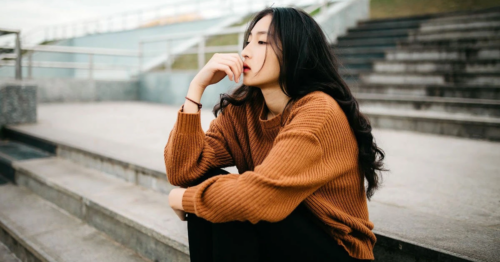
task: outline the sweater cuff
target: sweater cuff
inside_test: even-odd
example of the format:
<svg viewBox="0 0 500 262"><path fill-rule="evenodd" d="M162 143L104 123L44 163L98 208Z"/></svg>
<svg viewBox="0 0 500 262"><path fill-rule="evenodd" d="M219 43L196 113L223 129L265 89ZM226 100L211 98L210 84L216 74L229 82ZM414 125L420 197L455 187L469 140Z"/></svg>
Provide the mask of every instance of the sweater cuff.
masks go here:
<svg viewBox="0 0 500 262"><path fill-rule="evenodd" d="M188 113L182 112L182 108L178 108L177 125L178 132L183 133L189 133L204 132L201 126L201 116L200 109L198 112L194 113Z"/></svg>
<svg viewBox="0 0 500 262"><path fill-rule="evenodd" d="M198 216L198 214L196 214L195 207L195 194L198 188L198 186L194 186L192 187L188 187L184 192L182 199L182 206L185 212L194 214Z"/></svg>

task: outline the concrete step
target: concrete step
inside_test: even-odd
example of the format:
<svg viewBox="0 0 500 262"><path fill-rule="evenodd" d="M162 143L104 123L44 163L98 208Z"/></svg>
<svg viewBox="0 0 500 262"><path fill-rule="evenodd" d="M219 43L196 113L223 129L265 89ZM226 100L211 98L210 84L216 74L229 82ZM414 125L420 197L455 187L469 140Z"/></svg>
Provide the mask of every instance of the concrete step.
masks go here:
<svg viewBox="0 0 500 262"><path fill-rule="evenodd" d="M395 95L386 95L374 94L358 93L356 97L358 100L362 108L365 106L371 108L382 108L388 110L397 110L399 111L406 110L434 112L438 112L451 114L458 114L472 116L479 116L497 118L500 122L500 100L486 99L449 98L447 97L422 97Z"/></svg>
<svg viewBox="0 0 500 262"><path fill-rule="evenodd" d="M370 32L374 32L390 30L403 30L418 29L420 24L426 20L409 20L407 21L402 21L394 22L390 21L386 22L373 22L373 21L366 23L361 22L354 28L350 28L347 30L347 34L356 33Z"/></svg>
<svg viewBox="0 0 500 262"><path fill-rule="evenodd" d="M468 138L485 140L500 141L500 119L498 118L476 116L438 112L415 110L400 110L377 107L370 107L367 105L360 105L361 112L368 116L373 127L378 128L412 131L417 132L450 136L454 136ZM473 260L476 261L495 261L493 260ZM496 229L490 233L498 233Z"/></svg>
<svg viewBox="0 0 500 262"><path fill-rule="evenodd" d="M387 199L381 198L384 194L375 194L375 201L370 202L370 218L376 225L377 244L374 251L378 261L493 261L498 255L498 250L494 249L498 240L498 231L492 230L495 226L496 217L482 210L491 210L489 199L495 198L481 198L482 202L478 205L474 198L457 201L455 197L449 195L450 190L444 192L436 192L433 188L416 188L412 191L398 185L407 197L404 201L398 200L401 205L394 204L394 195L389 192ZM139 166L159 172L164 169L161 148L156 146L152 153L142 150L136 145L147 143L154 145L164 145L168 134L164 134L164 130L170 130L171 126L162 123L174 123L178 106L153 106L142 103L121 102L112 104L100 103L84 106L77 104L67 104L54 106L39 105L39 123L30 125L8 125L7 130L15 130L38 140L54 143L56 152L65 151L67 146L74 147L81 151L103 156L100 160L106 158L128 162L132 166ZM496 146L477 141L448 137L425 136L421 134L414 134L380 129L376 132L386 133L386 142L401 144L395 138L405 141L410 140L425 144L434 144L438 141L454 144L476 145L472 151L494 151ZM110 198L107 190L102 196L105 200L128 208L122 213L136 213L134 205L147 205L139 199L132 204L122 202L121 197ZM202 125L205 131L213 118L209 109L202 109ZM116 137L117 130L130 130L128 136L122 133L119 138L125 143L134 145L121 146L108 141ZM431 165L430 170L423 172L413 170L418 178L436 177ZM142 125L139 130L129 127L141 121ZM404 162L401 167L403 174L409 174ZM467 237L458 241L449 241L449 239L458 239L466 233ZM126 197L133 198L138 193L131 192ZM447 180L444 176L438 176L445 185ZM384 206L378 205L380 201L391 202ZM88 204L97 207L95 198ZM152 120L162 117L166 120L161 122ZM150 130L145 137L141 129ZM445 212L434 211L444 206ZM144 122L144 115L153 116ZM428 199L435 198L437 193L437 201L425 201ZM101 219L98 213L94 212L92 216ZM411 196L424 194L420 199ZM491 181L482 178L473 181ZM67 116L75 120L68 123ZM419 201L425 205L418 205L413 201ZM436 239L436 232L443 237ZM138 132L142 134L135 137L134 132ZM156 138L154 142L145 139ZM404 181L414 180L402 177ZM109 137L104 131L114 135ZM422 177L419 173L429 173ZM85 188L93 188L80 183ZM495 191L487 187L487 192ZM129 115L131 111L139 113ZM388 160L396 158L388 156ZM401 162L397 158L394 163ZM455 178L455 174L447 174ZM394 147L389 151L394 153ZM163 214L163 209L157 214Z"/></svg>
<svg viewBox="0 0 500 262"><path fill-rule="evenodd" d="M398 38L406 38L409 34L409 30L407 29L388 29L384 30L382 29L378 29L380 30L360 31L349 31L347 35L341 36L336 39L339 41L348 40L361 39L377 37L382 37L387 38L391 37Z"/></svg>
<svg viewBox="0 0 500 262"><path fill-rule="evenodd" d="M500 37L500 27L496 27L494 28L478 29L456 30L443 30L427 32L413 31L409 33L408 40L411 41L426 41L435 40L458 39L467 39L495 37L495 38Z"/></svg>
<svg viewBox="0 0 500 262"><path fill-rule="evenodd" d="M14 162L13 166L16 171L16 183L29 189L46 200L51 202L98 230L103 232L116 241L152 261L189 261L189 253L186 222L180 220L168 204L168 196L153 190L145 188L91 168L84 167L74 162L57 157L44 158ZM37 214L31 211L24 214ZM38 216L31 216L34 220Z"/></svg>
<svg viewBox="0 0 500 262"><path fill-rule="evenodd" d="M373 63L373 72L388 72L386 73L394 72L419 73L486 73L500 73L500 59L495 60L469 59L464 61L451 60L451 61L442 60L438 61L428 60L422 60L418 61L414 60L403 61L405 60L391 61L377 61Z"/></svg>
<svg viewBox="0 0 500 262"><path fill-rule="evenodd" d="M96 138L88 139L83 136L78 139L73 139L71 132L60 130L31 129L28 127L16 126L5 126L3 131L5 136L10 140L20 142L38 149L49 152L50 156L56 155L64 159L70 160L83 166L95 169L140 186L149 188L163 194L167 194L175 187L170 184L166 177L164 163L156 160L159 156L153 152L141 148L133 147L107 140L100 140ZM144 156L138 159L137 154Z"/></svg>
<svg viewBox="0 0 500 262"><path fill-rule="evenodd" d="M469 59L500 59L500 47L485 45L471 48L473 47L437 47L431 48L427 47L415 48L414 47L400 48L396 50L387 50L385 58L388 60L461 60L461 61Z"/></svg>
<svg viewBox="0 0 500 262"><path fill-rule="evenodd" d="M500 20L500 12L496 11L480 13L466 13L461 15L449 16L437 17L426 20L425 22L420 25L424 26L441 25L453 24L457 24L469 22L481 22L496 21Z"/></svg>
<svg viewBox="0 0 500 262"><path fill-rule="evenodd" d="M340 40L336 43L337 48L351 47L362 47L360 46L367 47L396 47L396 41L399 39L405 39L406 37L395 38L395 37L386 38L378 37L379 38L360 39Z"/></svg>
<svg viewBox="0 0 500 262"><path fill-rule="evenodd" d="M403 40L399 40L396 45L401 48L458 48L475 47L490 46L492 47L500 45L500 38L488 36L489 37L473 38L459 38L449 39L423 40L417 41Z"/></svg>
<svg viewBox="0 0 500 262"><path fill-rule="evenodd" d="M500 86L474 85L456 85L452 84L444 85L426 85L416 84L412 85L406 84L372 84L358 83L358 84L349 84L350 90L354 93L374 94L385 95L399 95L406 96L429 97L447 97L481 99L491 99L500 100Z"/></svg>
<svg viewBox="0 0 500 262"><path fill-rule="evenodd" d="M395 48L379 47L354 47L344 48L346 47L339 48L333 45L333 51L336 56L340 59L377 59L384 59L386 50L395 50Z"/></svg>
<svg viewBox="0 0 500 262"><path fill-rule="evenodd" d="M456 11L440 13L411 16L394 18L372 19L358 22L358 26L374 25L378 25L395 23L419 21L433 21L437 23L449 21L452 22L466 18L485 19L498 16L500 13L500 7L490 7L492 8L487 8L475 10L460 11Z"/></svg>
<svg viewBox="0 0 500 262"><path fill-rule="evenodd" d="M7 262L21 262L21 260L14 255L5 245L0 242L0 261Z"/></svg>
<svg viewBox="0 0 500 262"><path fill-rule="evenodd" d="M0 186L0 228L0 240L23 261L131 261L150 261L111 239L103 233L88 225L48 201L43 199L31 192L27 188L8 183Z"/></svg>
<svg viewBox="0 0 500 262"><path fill-rule="evenodd" d="M360 69L369 69L373 70L373 63L376 61L384 61L386 60L375 58L351 58L339 57L338 60L340 64L339 63L339 68Z"/></svg>
<svg viewBox="0 0 500 262"><path fill-rule="evenodd" d="M403 17L395 18L373 19L363 21L359 21L356 27L348 30L348 32L378 30L383 29L381 30L394 29L403 29L418 28L421 23L429 19L435 17L431 15L418 15L420 16Z"/></svg>
<svg viewBox="0 0 500 262"><path fill-rule="evenodd" d="M365 73L369 73L373 72L373 70L369 68L367 69L349 68L344 67L339 69L339 73L342 75L359 75Z"/></svg>
<svg viewBox="0 0 500 262"><path fill-rule="evenodd" d="M465 73L461 72L457 73L452 72L450 73L408 73L404 72L400 73L380 73L369 73L360 75L360 79L365 83L372 84L456 84L479 85L489 85L500 86L500 74L496 73Z"/></svg>
<svg viewBox="0 0 500 262"><path fill-rule="evenodd" d="M466 18L462 21L459 21L451 23L423 23L418 30L419 33L430 33L446 31L481 30L492 30L496 29L500 27L500 15L497 15L496 20L490 21L477 21L472 18Z"/></svg>

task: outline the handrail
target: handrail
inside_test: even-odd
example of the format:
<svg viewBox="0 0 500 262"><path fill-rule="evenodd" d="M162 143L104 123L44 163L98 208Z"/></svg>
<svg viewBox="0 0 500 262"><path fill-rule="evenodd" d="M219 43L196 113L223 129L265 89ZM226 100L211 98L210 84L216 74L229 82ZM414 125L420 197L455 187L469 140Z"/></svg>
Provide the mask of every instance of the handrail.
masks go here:
<svg viewBox="0 0 500 262"><path fill-rule="evenodd" d="M19 41L14 47L6 46L0 48L7 48L16 49L16 55L8 54L2 54L0 59L7 58L15 58L17 62L4 61L0 61L0 66L16 66L16 78L20 79L21 58L19 54L22 50L31 52L28 55L28 76L31 77L32 67L70 68L81 69L89 69L89 78L93 78L92 74L93 70L102 70L123 69L138 68L138 73L141 72L144 55L144 44L156 42L167 42L167 53L165 63L167 70L171 70L172 59L172 55L168 47L172 39L189 38L198 39L198 47L194 48L187 48L183 47L182 54L198 54L198 70L205 65L205 53L222 52L240 52L243 45L243 38L247 25L228 27L218 32L200 31L156 36L144 37L140 39L138 51L134 50L99 48L76 47L64 46L25 46L21 48ZM33 52L42 52L73 53L87 54L89 57L89 63L65 62L46 62L32 61ZM348 6L355 0L313 0L320 3L311 6L307 9L309 13L319 8L323 9L320 12L322 19L331 14L332 10L336 13ZM125 56L138 58L138 66L95 64L93 61L93 55ZM210 46L206 47L206 41L209 36L220 35L226 35L229 34L238 34L238 45ZM333 9L328 6L330 2L345 2L342 6L337 6ZM365 2L369 0L357 0L358 2ZM324 11L328 8L328 14Z"/></svg>
<svg viewBox="0 0 500 262"><path fill-rule="evenodd" d="M87 69L89 70L89 79L93 79L93 70L101 70L134 69L138 69L139 65L121 65L95 64L93 61L93 56L96 55L121 56L132 57L136 57L140 58L140 52L133 50L98 48L79 47L61 46L35 46L31 47L21 47L20 50L31 51L27 56L28 58L27 65L24 67L28 67L28 78L32 78L32 67L58 68ZM71 53L74 54L87 54L89 57L89 63L73 62L64 62L42 61L32 61L33 51L40 52ZM18 62L8 61L0 61L0 66L18 66ZM3 57L4 58L18 58L17 55L10 54ZM3 46L4 49L13 49L16 47ZM23 65L19 65L21 68Z"/></svg>
<svg viewBox="0 0 500 262"><path fill-rule="evenodd" d="M182 51L182 54L189 54L198 53L198 69L201 69L205 63L205 53L212 52L232 52L236 51L241 52L240 48L243 43L244 33L246 29L247 25L240 25L242 26L237 26L225 28L221 31L216 32L198 31L193 32L177 33L165 35L142 37L139 42L140 63L140 67L142 70L143 52L144 46L146 43L161 42L167 42L166 46L170 47L170 41L174 39L194 37L199 38L198 47L197 49L192 48ZM226 35L228 34L239 34L238 39L238 45L213 46L205 47L206 43L207 37L217 35ZM329 3L344 1L342 0L313 0L319 3L311 6L306 12L311 12L321 7L322 11L320 12L324 13ZM171 58L172 54L170 48L166 48L166 53L165 66L166 70L170 71L173 62Z"/></svg>
<svg viewBox="0 0 500 262"><path fill-rule="evenodd" d="M37 44L47 41L58 40L82 36L97 33L113 32L133 29L153 24L160 25L182 21L189 21L203 19L208 19L242 13L252 12L260 9L264 5L268 4L269 0L187 0L174 3L170 3L150 8L129 12L124 12L102 18L88 19L72 23L32 28L23 34L22 39L23 43ZM289 4L294 2L294 0L273 0L274 3ZM319 0L301 0L313 3Z"/></svg>

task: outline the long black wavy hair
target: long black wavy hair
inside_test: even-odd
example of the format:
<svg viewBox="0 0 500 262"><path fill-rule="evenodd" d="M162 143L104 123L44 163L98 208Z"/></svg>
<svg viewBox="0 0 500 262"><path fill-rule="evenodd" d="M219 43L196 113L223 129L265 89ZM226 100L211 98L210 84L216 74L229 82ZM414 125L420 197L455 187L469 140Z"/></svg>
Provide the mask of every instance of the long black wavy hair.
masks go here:
<svg viewBox="0 0 500 262"><path fill-rule="evenodd" d="M355 135L359 150L359 161L360 169L367 181L366 195L369 200L381 182L381 176L378 172L387 170L383 168L384 151L376 145L369 120L360 112L358 102L353 96L348 86L343 80L338 71L338 62L321 28L311 16L300 8L290 7L268 7L257 13L250 23L244 35L243 48L245 48L248 37L255 24L266 15L272 15L272 20L268 32L268 40L278 58L280 66L279 84L283 92L290 98L283 111L289 110L295 101L312 92L319 90L328 94L336 100L344 112ZM236 106L242 105L258 96L264 97L259 87L241 85L229 93L222 93L219 102L213 107L213 114L217 117L218 112L223 110L229 103Z"/></svg>

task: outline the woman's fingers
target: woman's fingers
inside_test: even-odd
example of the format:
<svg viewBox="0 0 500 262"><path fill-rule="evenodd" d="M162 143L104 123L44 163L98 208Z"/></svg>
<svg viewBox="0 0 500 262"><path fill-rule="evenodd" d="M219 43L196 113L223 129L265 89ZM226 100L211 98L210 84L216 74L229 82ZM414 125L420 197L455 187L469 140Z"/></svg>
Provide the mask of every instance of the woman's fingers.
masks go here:
<svg viewBox="0 0 500 262"><path fill-rule="evenodd" d="M235 77L233 79L235 82L238 81L242 71L239 67L239 64L234 57L223 57L221 61L221 63L228 65L231 69Z"/></svg>
<svg viewBox="0 0 500 262"><path fill-rule="evenodd" d="M222 63L216 63L218 64L214 65L215 69L225 72L231 81L233 81L234 77L234 75L232 71L231 70L230 66L227 65Z"/></svg>

